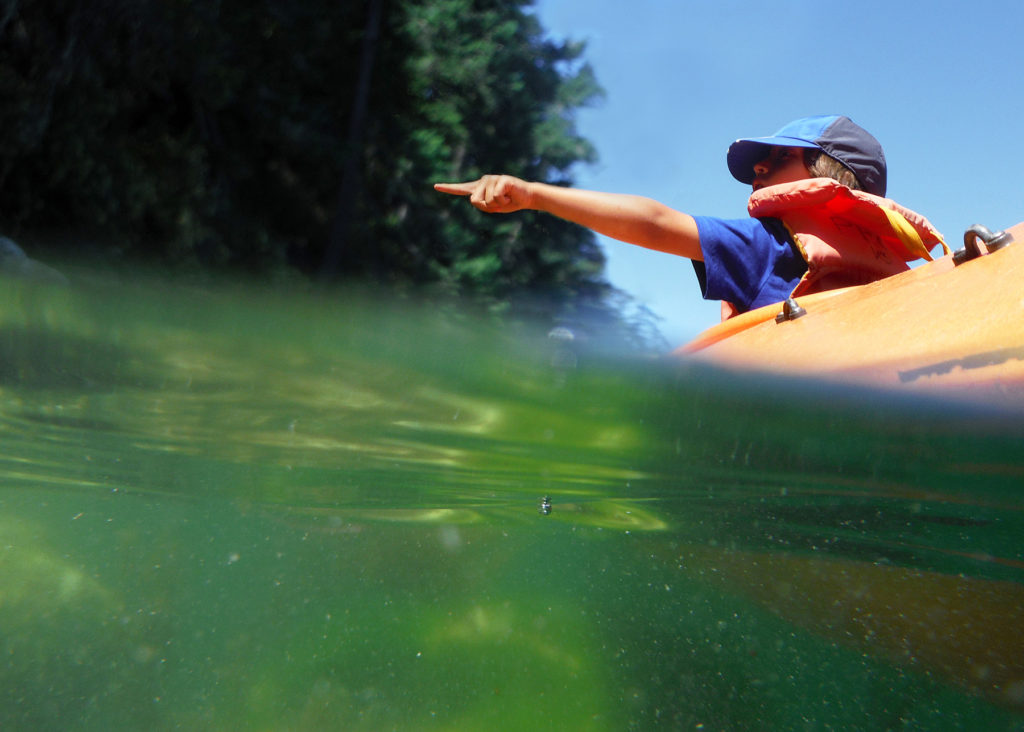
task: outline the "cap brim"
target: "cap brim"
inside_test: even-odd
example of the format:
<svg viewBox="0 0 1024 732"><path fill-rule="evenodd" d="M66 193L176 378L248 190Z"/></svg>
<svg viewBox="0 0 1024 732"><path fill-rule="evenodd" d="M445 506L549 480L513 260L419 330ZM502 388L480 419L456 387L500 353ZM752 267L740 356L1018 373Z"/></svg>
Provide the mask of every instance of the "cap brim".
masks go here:
<svg viewBox="0 0 1024 732"><path fill-rule="evenodd" d="M729 148L727 155L727 162L731 174L742 183L749 184L753 182L755 176L754 165L764 159L768 153L767 148L776 146L785 147L820 148L817 144L793 137L775 136L757 138L746 138L735 141Z"/></svg>

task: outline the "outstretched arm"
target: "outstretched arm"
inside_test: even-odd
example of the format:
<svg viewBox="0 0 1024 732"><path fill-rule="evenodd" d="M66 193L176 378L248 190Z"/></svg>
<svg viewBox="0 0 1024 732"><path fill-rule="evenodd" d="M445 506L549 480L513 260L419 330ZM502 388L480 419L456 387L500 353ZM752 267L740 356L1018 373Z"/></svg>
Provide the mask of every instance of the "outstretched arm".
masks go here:
<svg viewBox="0 0 1024 732"><path fill-rule="evenodd" d="M543 211L591 229L598 233L629 243L698 260L703 260L696 223L692 217L646 197L581 190L525 181L511 176L488 175L476 181L463 183L439 183L434 186L439 192L468 197L471 204L480 210L490 213L506 213L526 209Z"/></svg>

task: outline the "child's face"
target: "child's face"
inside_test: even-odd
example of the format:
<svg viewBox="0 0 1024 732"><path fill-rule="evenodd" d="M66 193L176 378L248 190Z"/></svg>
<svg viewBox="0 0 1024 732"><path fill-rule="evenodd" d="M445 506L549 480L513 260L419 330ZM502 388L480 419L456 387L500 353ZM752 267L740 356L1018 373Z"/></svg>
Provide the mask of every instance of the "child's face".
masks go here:
<svg viewBox="0 0 1024 732"><path fill-rule="evenodd" d="M804 162L803 148L791 147L771 147L769 153L765 158L754 165L755 178L752 183L753 192L768 186L808 179L811 175Z"/></svg>

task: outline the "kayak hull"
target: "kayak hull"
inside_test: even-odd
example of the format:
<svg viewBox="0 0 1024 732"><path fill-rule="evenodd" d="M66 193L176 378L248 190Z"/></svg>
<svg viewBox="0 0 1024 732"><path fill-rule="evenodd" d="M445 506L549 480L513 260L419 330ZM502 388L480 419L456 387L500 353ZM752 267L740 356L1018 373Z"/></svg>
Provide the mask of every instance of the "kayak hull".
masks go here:
<svg viewBox="0 0 1024 732"><path fill-rule="evenodd" d="M1010 229L1016 241L1003 248L955 266L952 254L903 273L867 285L797 298L805 314L794 319L776 322L782 304L769 306L735 317L706 331L675 353L729 367L765 372L800 375L855 384L957 395L1024 404L1024 223Z"/></svg>

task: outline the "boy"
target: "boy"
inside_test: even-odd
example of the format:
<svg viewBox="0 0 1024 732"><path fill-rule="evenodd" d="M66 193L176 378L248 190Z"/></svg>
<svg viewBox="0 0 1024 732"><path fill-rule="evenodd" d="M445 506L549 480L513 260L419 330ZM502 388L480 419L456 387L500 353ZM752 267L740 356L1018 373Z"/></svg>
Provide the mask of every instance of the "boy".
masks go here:
<svg viewBox="0 0 1024 732"><path fill-rule="evenodd" d="M727 163L734 178L753 187L748 209L754 218L730 220L687 215L648 198L565 188L492 174L473 182L435 184L439 192L468 197L473 206L488 213L507 213L524 209L542 210L625 242L692 259L705 298L723 300L723 317L784 300L797 291L806 292L871 281L907 268L905 262L928 254L927 250L942 239L924 219L882 198L886 187L886 165L883 151L876 139L845 116L831 115L796 119L771 137L739 139L728 148ZM892 214L874 213L872 207L893 209L910 221L911 233L891 222ZM836 181L823 187L808 184L819 177Z"/></svg>

